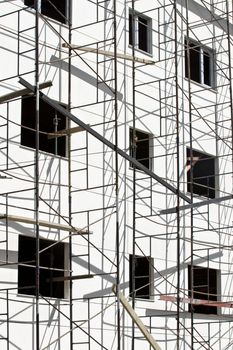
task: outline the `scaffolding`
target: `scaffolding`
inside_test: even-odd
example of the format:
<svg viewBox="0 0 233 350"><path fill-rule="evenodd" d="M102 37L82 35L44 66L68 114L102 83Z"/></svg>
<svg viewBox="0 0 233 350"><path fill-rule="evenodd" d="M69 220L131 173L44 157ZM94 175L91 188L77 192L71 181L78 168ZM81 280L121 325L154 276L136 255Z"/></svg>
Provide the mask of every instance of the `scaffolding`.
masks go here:
<svg viewBox="0 0 233 350"><path fill-rule="evenodd" d="M232 278L232 178L233 170L232 147L233 112L232 97L232 4L225 0L132 0L128 1L104 0L57 1L51 0L17 0L0 2L0 35L2 60L5 66L0 75L0 166L2 189L0 196L0 215L1 229L0 342L1 350L20 349L89 349L198 349L231 350L233 296L231 292Z"/></svg>

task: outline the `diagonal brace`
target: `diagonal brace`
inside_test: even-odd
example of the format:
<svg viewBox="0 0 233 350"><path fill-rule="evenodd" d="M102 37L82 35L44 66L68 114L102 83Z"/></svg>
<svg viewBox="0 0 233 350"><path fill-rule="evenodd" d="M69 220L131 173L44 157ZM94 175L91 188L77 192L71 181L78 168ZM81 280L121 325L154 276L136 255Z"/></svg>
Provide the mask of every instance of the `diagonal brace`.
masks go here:
<svg viewBox="0 0 233 350"><path fill-rule="evenodd" d="M40 90L40 98L52 107L58 112L62 114L66 117L71 120L104 144L111 149L116 152L125 159L133 164L137 168L141 170L150 177L158 182L166 188L175 194L179 194L179 197L186 201L187 203L191 203L190 198L183 193L179 191L173 186L157 175L149 169L135 159L119 148L115 146L115 145L93 129L88 125L82 121L56 102L44 94ZM33 92L35 91L35 87L20 77L19 81L22 85L26 87Z"/></svg>
<svg viewBox="0 0 233 350"><path fill-rule="evenodd" d="M124 308L127 312L133 321L137 326L146 339L149 343L150 347L151 347L155 350L162 350L158 343L157 342L153 337L145 326L144 324L138 316L137 314L128 301L121 292L117 292L116 285L113 285L112 290L115 295L119 298L119 300Z"/></svg>

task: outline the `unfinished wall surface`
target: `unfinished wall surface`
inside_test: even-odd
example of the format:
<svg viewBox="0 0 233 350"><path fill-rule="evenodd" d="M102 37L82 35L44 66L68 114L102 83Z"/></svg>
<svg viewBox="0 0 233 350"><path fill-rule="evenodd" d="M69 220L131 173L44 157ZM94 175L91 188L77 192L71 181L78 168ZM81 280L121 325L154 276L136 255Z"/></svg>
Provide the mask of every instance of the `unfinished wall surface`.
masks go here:
<svg viewBox="0 0 233 350"><path fill-rule="evenodd" d="M25 350L66 349L74 350L113 349L196 349L228 350L232 348L232 119L232 5L227 1L179 0L103 1L93 0L42 1L17 0L0 2L0 181L1 185L0 198L0 350L19 349ZM143 322L151 335L145 336L137 323ZM137 315L132 318L131 308L122 302L123 294Z"/></svg>

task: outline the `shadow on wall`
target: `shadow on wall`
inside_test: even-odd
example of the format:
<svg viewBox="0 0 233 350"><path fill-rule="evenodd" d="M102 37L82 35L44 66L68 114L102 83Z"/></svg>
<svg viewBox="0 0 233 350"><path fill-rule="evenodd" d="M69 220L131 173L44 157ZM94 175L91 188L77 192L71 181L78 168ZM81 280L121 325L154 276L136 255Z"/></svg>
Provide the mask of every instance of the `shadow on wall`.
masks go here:
<svg viewBox="0 0 233 350"><path fill-rule="evenodd" d="M80 69L72 65L71 66L71 74L82 80L95 87L97 87L97 83L99 89L112 97L114 97L114 89L110 88L106 83L100 83L96 78ZM52 55L50 59L50 65L61 69L68 72L69 70L69 65L66 61L61 61L59 57ZM122 101L124 95L119 92L117 92L117 97L119 101Z"/></svg>
<svg viewBox="0 0 233 350"><path fill-rule="evenodd" d="M112 293L112 285L111 287L100 290L90 293L84 295L84 297L90 298L93 297L99 297L107 295ZM156 272L154 272L154 279L164 277L177 272L177 266L173 266L173 267L163 270ZM207 256L196 259L195 259L193 263L198 264L202 263L208 260L213 260L222 256L224 254L220 251ZM72 262L77 263L77 264L86 268L88 267L88 263L84 260L79 257L74 257ZM90 263L90 268L92 272L93 273L100 274L104 272L102 270L91 264ZM117 283L116 282L116 279L111 276L106 275L102 276L105 280L113 284ZM125 282L120 284L120 289L123 290L129 287L129 282ZM182 270L188 267L188 263L189 262L181 264L180 269Z"/></svg>

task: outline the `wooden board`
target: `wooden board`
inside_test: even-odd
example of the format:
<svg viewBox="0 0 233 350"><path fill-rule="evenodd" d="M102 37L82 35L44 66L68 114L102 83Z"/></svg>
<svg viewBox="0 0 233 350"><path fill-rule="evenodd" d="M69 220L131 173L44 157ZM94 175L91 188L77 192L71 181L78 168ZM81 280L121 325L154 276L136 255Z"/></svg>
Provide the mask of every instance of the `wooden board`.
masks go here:
<svg viewBox="0 0 233 350"><path fill-rule="evenodd" d="M152 336L151 334L138 316L135 311L131 306L127 300L120 291L119 293L118 291L118 296L120 301L124 308L142 333L145 337L149 343L151 347L155 350L161 350L160 346L158 344ZM112 289L115 295L117 295L116 290L116 286L114 285Z"/></svg>

